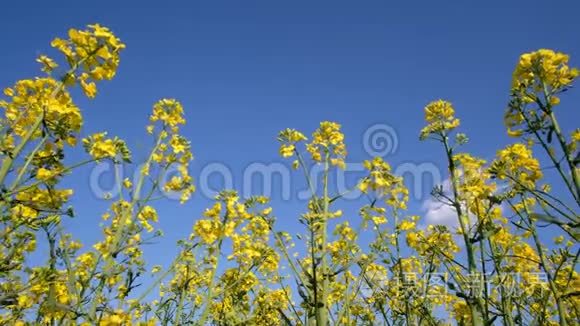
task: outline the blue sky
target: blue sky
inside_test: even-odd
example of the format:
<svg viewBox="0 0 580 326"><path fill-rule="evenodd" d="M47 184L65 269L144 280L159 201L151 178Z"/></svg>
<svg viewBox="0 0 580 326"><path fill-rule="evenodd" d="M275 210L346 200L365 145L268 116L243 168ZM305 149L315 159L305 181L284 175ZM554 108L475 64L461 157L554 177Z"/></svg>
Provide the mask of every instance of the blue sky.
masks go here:
<svg viewBox="0 0 580 326"><path fill-rule="evenodd" d="M369 158L360 142L365 130L374 124L388 124L397 131L398 150L386 158L393 164L431 162L444 169L442 150L436 144L418 142L418 133L423 124L423 107L431 100L442 98L452 101L462 122L462 129L472 139L466 150L490 159L499 147L510 142L501 123L508 97L511 74L519 54L540 48L552 48L570 54L573 65L580 66L579 18L580 2L562 0L558 5L545 1L489 1L469 5L467 1L259 1L190 1L186 2L72 1L4 4L0 27L3 43L0 64L0 86L8 86L19 79L40 74L35 59L40 53L55 54L49 47L51 38L66 35L67 29L97 22L110 28L127 44L117 76L113 81L99 85L99 95L92 101L77 97L85 117L84 136L104 129L125 139L133 150L136 163L143 161L149 143L143 130L152 104L162 97L175 97L183 103L188 121L182 133L191 140L195 157L192 172L195 177L210 162L226 164L233 172L235 187L241 187L243 169L253 162L280 162L276 137L279 130L290 126L309 134L323 119L341 123L346 134L350 163ZM167 235L159 247L148 249L148 256L154 261L168 261L160 256L170 254L176 240L187 235L194 220L210 202L197 194L190 203L181 206L175 201L160 202L161 226ZM94 198L89 186L90 169L83 169L78 176L65 181L76 189L74 201L78 217L67 222L70 231L89 244L100 237L95 228L108 203ZM299 230L295 215L302 210L305 202L275 198L273 204L279 218L278 227L287 230ZM566 130L577 127L578 114L573 111L580 100L580 92L574 90L563 97L559 115ZM355 220L356 204L347 202L343 208ZM413 213L419 213L423 201L413 201L409 209ZM293 178L300 179L302 174L294 173Z"/></svg>

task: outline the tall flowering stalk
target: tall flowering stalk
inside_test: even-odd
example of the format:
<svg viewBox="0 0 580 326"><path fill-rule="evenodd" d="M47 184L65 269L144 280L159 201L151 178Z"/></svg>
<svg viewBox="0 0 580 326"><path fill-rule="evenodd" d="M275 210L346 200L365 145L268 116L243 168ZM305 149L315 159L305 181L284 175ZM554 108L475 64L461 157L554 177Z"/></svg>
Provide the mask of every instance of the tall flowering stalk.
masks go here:
<svg viewBox="0 0 580 326"><path fill-rule="evenodd" d="M560 94L568 90L579 74L578 69L568 67L569 57L565 54L546 49L540 50L522 55L513 73L511 99L505 115L505 122L510 136L522 138L525 143L512 145L498 153L499 158L494 163L492 171L498 178L506 180L509 187L506 195L506 199L520 218L519 227L524 229L531 238L537 252L539 266L546 275L550 293L556 304L560 325L567 325L571 317L566 306L576 302L568 300L569 293L559 285L558 279L562 277L562 270L570 270L567 274L573 278L580 248L574 253L570 245L558 253L550 253L541 242L538 233L538 222L542 221L550 225L560 228L576 243L579 239L580 216L578 212L580 205L580 177L578 165L578 130L573 131L570 139L566 138L557 120L555 110L560 103ZM551 187L547 185L537 185L543 176L538 160L532 155L532 149L536 144L545 152L573 201L572 208L563 197L559 198L550 194ZM556 238L557 243L563 242L564 235Z"/></svg>
<svg viewBox="0 0 580 326"><path fill-rule="evenodd" d="M305 136L296 130L288 129L281 132L278 139L282 142L280 150L281 155L285 157L297 156L293 166L303 168L312 196L308 208L308 212L302 216L302 220L308 229L309 241L308 247L309 257L302 261L303 268L309 266L306 276L307 283L299 285L308 291L308 295L304 299L309 307L307 324L312 325L327 325L329 317L329 303L327 299L330 291L330 277L336 273L331 268L327 252L328 240L328 225L329 219L340 216L340 211L330 212L330 206L332 198L329 192L329 175L331 166L344 167L344 159L346 155L346 149L344 143L344 136L340 131L340 125L332 122L322 122L317 130L313 133L311 142L306 144L306 149L314 162L323 164L322 193L316 193L317 185L310 175L308 167L301 153L296 147L297 143L306 140Z"/></svg>
<svg viewBox="0 0 580 326"><path fill-rule="evenodd" d="M431 138L441 143L443 146L446 157L451 187L451 196L445 197L450 205L457 214L457 219L459 227L459 232L463 239L463 243L466 249L468 277L478 276L479 268L477 264L476 249L472 241L477 235L472 232L472 226L469 218L464 195L461 191L462 186L461 182L462 174L467 174L466 170L461 171L455 152L456 146L461 145L465 136L458 134L457 143L452 144L450 139L451 131L458 127L461 122L456 118L454 109L450 103L442 100L440 100L426 105L425 112L425 119L428 125L422 129L420 138L423 139ZM465 295L465 300L471 312L471 320L474 325L483 325L483 308L482 301L478 294L474 291L469 290ZM436 195L445 196L441 191Z"/></svg>

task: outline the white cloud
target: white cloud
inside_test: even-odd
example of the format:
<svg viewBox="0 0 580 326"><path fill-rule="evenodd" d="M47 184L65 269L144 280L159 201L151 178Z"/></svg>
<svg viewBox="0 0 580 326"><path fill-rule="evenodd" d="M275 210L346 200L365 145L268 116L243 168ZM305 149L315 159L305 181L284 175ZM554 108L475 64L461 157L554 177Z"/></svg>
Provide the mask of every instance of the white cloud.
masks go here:
<svg viewBox="0 0 580 326"><path fill-rule="evenodd" d="M432 197L422 202L422 209L424 212L424 224L429 225L445 225L451 230L459 227L459 223L457 213L455 208L449 205L440 202ZM451 190L451 181L448 179L441 184L443 192L446 196L452 197ZM477 218L473 213L468 213L468 215L472 225L477 222ZM502 203L499 207L503 215L506 211L506 204ZM465 207L463 207L464 211Z"/></svg>
<svg viewBox="0 0 580 326"><path fill-rule="evenodd" d="M455 208L446 204L442 203L438 201L433 198L429 198L423 202L422 209L425 213L424 214L424 220L425 224L430 225L446 225L449 229L453 229L458 226L458 222L457 215ZM442 188L444 194L450 195L451 189L451 183L449 179L447 179L441 184Z"/></svg>
<svg viewBox="0 0 580 326"><path fill-rule="evenodd" d="M458 224L457 213L454 207L444 204L432 199L429 199L424 202L422 207L425 212L425 217L424 222L428 225L444 225L451 229L455 228Z"/></svg>

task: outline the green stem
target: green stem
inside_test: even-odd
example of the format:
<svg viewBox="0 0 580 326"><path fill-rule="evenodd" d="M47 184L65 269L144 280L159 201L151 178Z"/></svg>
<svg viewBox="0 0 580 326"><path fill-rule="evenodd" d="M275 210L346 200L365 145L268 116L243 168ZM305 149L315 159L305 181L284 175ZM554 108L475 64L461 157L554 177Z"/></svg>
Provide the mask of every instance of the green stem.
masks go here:
<svg viewBox="0 0 580 326"><path fill-rule="evenodd" d="M197 325L204 326L209 316L209 313L214 296L213 292L214 288L215 277L217 272L218 267L219 259L221 252L222 239L220 239L218 243L216 252L215 256L216 262L212 269L210 277L210 281L207 288L207 291L204 302L205 302L205 306Z"/></svg>
<svg viewBox="0 0 580 326"><path fill-rule="evenodd" d="M328 183L330 152L326 150L324 166L323 189L323 201L322 224L320 231L321 232L320 236L321 240L320 247L321 245L322 264L321 269L322 273L322 287L320 295L321 299L320 307L317 307L317 318L318 326L326 326L328 323L328 317L327 296L329 289L329 281L328 276L330 272L326 254L325 254L327 238L327 222L329 214L329 202L330 200L328 192Z"/></svg>
<svg viewBox="0 0 580 326"><path fill-rule="evenodd" d="M475 256L469 233L469 220L461 205L459 193L459 180L458 182L455 163L453 159L453 150L449 147L448 138L446 134L442 134L442 139L447 157L452 187L453 197L453 205L456 210L459 224L466 249L468 262L468 271L471 277L477 272L477 265L475 260ZM470 300L467 302L471 311L472 321L474 326L482 326L483 324L481 313L481 303L478 297L475 293L469 293Z"/></svg>
<svg viewBox="0 0 580 326"><path fill-rule="evenodd" d="M135 204L139 198L140 192L143 186L145 178L145 174L141 173L135 188L130 205L130 209L124 212L120 219L118 227L115 233L115 236L112 243L112 251L116 252L124 230L127 219L132 217L132 209ZM145 168L149 169L152 161L153 155L161 144L162 140L161 133L160 133L157 140L155 145L148 158L145 165ZM112 260L109 260L109 265L112 265ZM121 182L120 179L116 181Z"/></svg>
<svg viewBox="0 0 580 326"><path fill-rule="evenodd" d="M5 194L8 195L13 195L20 192L25 191L39 185L40 184L46 182L43 180L37 180L32 183L23 186L23 187L16 189L11 189ZM95 161L94 159L90 159L85 161L84 161L70 166L60 171L61 174L67 173L77 168Z"/></svg>
<svg viewBox="0 0 580 326"><path fill-rule="evenodd" d="M542 246L536 231L535 223L530 216L530 212L527 206L524 198L522 198L522 203L524 204L524 208L527 214L527 220L532 236L540 261L540 266L546 274L549 286L552 293L555 299L559 317L560 321L559 322L560 326L568 326L565 318L565 313L561 298L558 294L558 292L551 273L550 274L543 251Z"/></svg>
<svg viewBox="0 0 580 326"><path fill-rule="evenodd" d="M156 288L158 284L160 284L165 277L166 277L173 271L177 261L174 261L168 269L164 272L151 284L149 286L137 299L136 302L142 302L147 295Z"/></svg>
<svg viewBox="0 0 580 326"><path fill-rule="evenodd" d="M533 127L534 124L526 114L524 110L520 108L519 112L522 116L532 132L554 165L560 175L566 186L578 204L578 198L574 192L573 187L562 168L560 161L556 158L554 153L545 141L541 136L537 129ZM538 100L538 104L543 111L546 111L544 105Z"/></svg>
<svg viewBox="0 0 580 326"><path fill-rule="evenodd" d="M19 172L9 189L9 191L12 191L17 186L27 170L29 166L34 158L35 155L40 149L44 144L48 138L48 135L45 135L28 156L25 162L25 163Z"/></svg>
<svg viewBox="0 0 580 326"><path fill-rule="evenodd" d="M575 188L575 193L572 193L573 197L575 197L577 204L580 204L580 176L578 175L580 170L577 169L574 163L574 159L569 151L567 146L565 137L563 135L558 122L554 113L551 109L549 114L552 124L560 145L565 155L566 161L570 170Z"/></svg>
<svg viewBox="0 0 580 326"><path fill-rule="evenodd" d="M27 144L32 138L37 129L40 127L44 118L44 113L39 115L36 120L31 127L27 132L24 137L18 145L10 155L6 156L4 160L0 169L0 185L3 184L8 173L12 167L14 162L18 157Z"/></svg>
<svg viewBox="0 0 580 326"><path fill-rule="evenodd" d="M174 325L180 325L180 321L184 303L185 296L184 291L185 293L185 289L181 289L179 293L179 298L178 305L176 309ZM186 281L184 286L186 286L188 282L187 283Z"/></svg>
<svg viewBox="0 0 580 326"><path fill-rule="evenodd" d="M399 217L395 210L394 212L395 232L395 244L397 263L398 267L397 271L398 271L399 282L404 282L404 273L401 259L400 248L400 242ZM406 297L406 292L404 294L405 318L406 325L411 325L411 320L412 316L410 314L409 298Z"/></svg>
<svg viewBox="0 0 580 326"><path fill-rule="evenodd" d="M508 280L502 280L501 258L498 253L497 248L488 236L487 241L488 245L490 248L495 270L500 281L500 287L501 305L503 320L506 326L513 326L514 322L511 308L509 304L509 300L506 292L504 287L502 283Z"/></svg>

